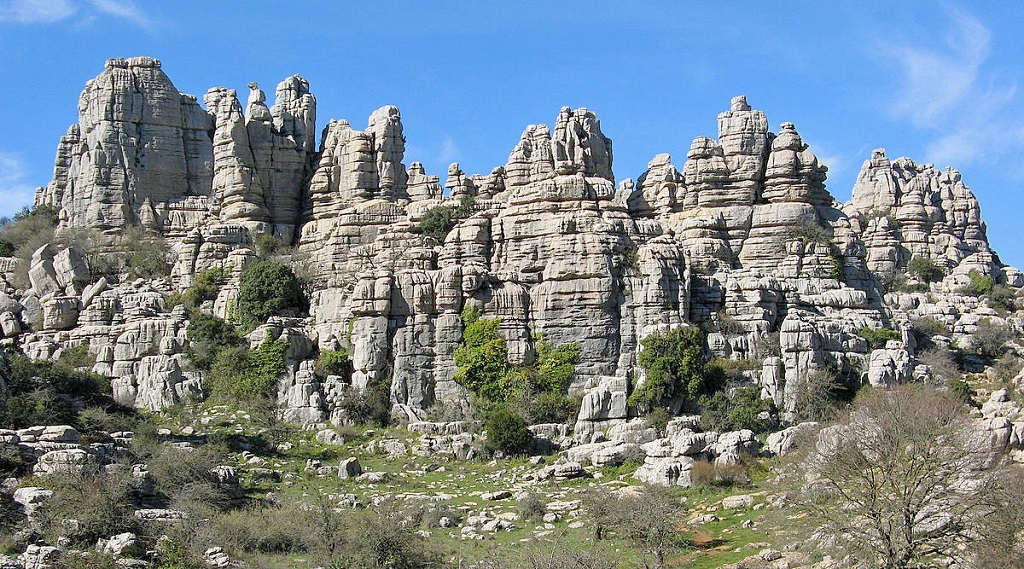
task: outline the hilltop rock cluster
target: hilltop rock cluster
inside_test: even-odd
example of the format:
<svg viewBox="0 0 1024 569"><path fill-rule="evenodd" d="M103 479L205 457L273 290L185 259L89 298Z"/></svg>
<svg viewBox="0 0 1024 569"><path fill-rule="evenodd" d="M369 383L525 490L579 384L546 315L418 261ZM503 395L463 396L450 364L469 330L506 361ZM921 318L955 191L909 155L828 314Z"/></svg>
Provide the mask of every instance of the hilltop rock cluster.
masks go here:
<svg viewBox="0 0 1024 569"><path fill-rule="evenodd" d="M256 241L263 235L275 236L308 270L311 303L307 314L273 318L248 336L254 347L267 338L288 338L288 370L278 387L282 415L302 423L337 419L340 396L381 380L389 385L391 402L413 419L436 403L465 400L452 355L462 340L464 307L498 318L512 365L534 361L537 336L555 345L579 343L582 354L570 387L584 396L575 431L579 441L597 440L603 428L629 420L627 395L646 379L636 364L641 339L655 332L697 324L708 330L708 348L721 358L760 362L744 376L782 409L794 413L799 389L816 370L829 369L882 385L930 375L918 359L910 321L933 317L966 345L982 318L1021 328L1019 319L1001 316L987 301L961 292L973 277L1020 288L1024 274L1002 265L988 244L977 201L956 171L887 157L880 148L864 164L849 203L840 205L825 188L827 170L788 121L773 133L765 115L737 96L718 118L717 138L696 137L680 168L667 153L655 156L637 179L615 180L612 143L590 110L562 108L553 125L528 125L504 164L483 175L466 173L453 163L444 182L415 161L407 167L400 109L388 105L373 112L364 131L335 119L316 137L316 100L307 81L296 75L279 83L269 108L263 91L252 82L244 107L234 89L212 88L202 99L179 93L154 58L110 59L101 75L88 82L79 100L79 121L58 144L53 180L36 195L36 205L59 209L59 233L87 227L113 234L135 225L166 239L173 251L168 279L113 282L94 278L75 246L42 246L31 259L29 288L6 285L0 295L0 326L34 358L46 358L83 344L97 357L94 371L111 378L118 401L155 410L201 394L200 379L182 355L189 341L185 308L168 309L167 296L186 289L200 271L221 266L230 279L203 311L228 317L238 292L237 277L256 257ZM312 363L318 350L348 350L352 377L315 375ZM900 290L890 284L920 257L942 269L939 278ZM443 238L421 230L424 217L441 205L464 211ZM872 347L859 330L895 329L898 339ZM7 282L17 267L15 260L0 259Z"/></svg>

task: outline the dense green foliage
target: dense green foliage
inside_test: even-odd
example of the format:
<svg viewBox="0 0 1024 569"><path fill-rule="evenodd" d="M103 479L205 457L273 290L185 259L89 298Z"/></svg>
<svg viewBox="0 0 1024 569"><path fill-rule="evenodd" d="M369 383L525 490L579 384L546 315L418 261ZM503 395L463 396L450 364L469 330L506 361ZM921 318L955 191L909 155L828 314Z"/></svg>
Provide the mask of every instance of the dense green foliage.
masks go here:
<svg viewBox="0 0 1024 569"><path fill-rule="evenodd" d="M431 208L424 212L417 228L418 232L435 239L439 242L443 242L448 233L463 219L467 218L472 212L474 201L470 196L461 201L458 206L450 205L442 205Z"/></svg>
<svg viewBox="0 0 1024 569"><path fill-rule="evenodd" d="M565 394L580 356L580 348L578 344L555 346L539 337L535 338L536 359L531 365L515 366L508 363L508 350L504 339L499 332L500 322L496 319L482 318L478 309L467 307L462 314L464 325L463 343L452 354L458 367L454 380L490 403L505 404L516 401L530 408L543 407L543 415L563 415L568 400Z"/></svg>
<svg viewBox="0 0 1024 569"><path fill-rule="evenodd" d="M944 270L928 257L917 256L912 258L907 266L907 272L918 279L926 283L941 281L945 275Z"/></svg>
<svg viewBox="0 0 1024 569"><path fill-rule="evenodd" d="M888 341L898 341L902 339L901 333L895 330L884 328L876 328L863 327L858 330L858 334L868 342L870 348L875 349L884 348Z"/></svg>
<svg viewBox="0 0 1024 569"><path fill-rule="evenodd" d="M218 352L222 349L236 347L240 344L241 340L234 326L224 320L194 309L190 312L188 328L189 343L186 349L186 353L195 367L201 370L209 370L213 364Z"/></svg>
<svg viewBox="0 0 1024 569"><path fill-rule="evenodd" d="M722 384L723 376L721 368L711 364L704 350L704 336L699 327L693 326L651 334L641 341L642 349L638 357L638 363L646 372L646 381L629 396L630 405L649 409L666 401L679 398L684 406L694 403L700 395L712 392Z"/></svg>
<svg viewBox="0 0 1024 569"><path fill-rule="evenodd" d="M494 450L499 451L507 456L526 454L529 449L532 435L525 420L517 414L504 408L500 408L491 413L486 422L484 427L487 432L487 445Z"/></svg>
<svg viewBox="0 0 1024 569"><path fill-rule="evenodd" d="M456 382L478 395L493 401L505 401L511 398L514 387L511 367L507 361L508 352L504 338L499 333L499 321L495 319L481 318L479 310L468 307L461 313L464 324L463 343L455 349L453 356L458 368L454 378Z"/></svg>
<svg viewBox="0 0 1024 569"><path fill-rule="evenodd" d="M701 427L706 431L716 431L721 432L748 429L758 433L769 432L776 424L772 418L776 412L774 402L769 399L761 399L760 388L753 386L734 388L731 392L720 391L700 397L701 417Z"/></svg>
<svg viewBox="0 0 1024 569"><path fill-rule="evenodd" d="M321 350L315 364L315 368L318 373L323 376L336 375L346 375L349 364L349 354L347 350L342 349L340 350Z"/></svg>
<svg viewBox="0 0 1024 569"><path fill-rule="evenodd" d="M225 347L217 352L208 376L207 387L212 397L230 401L257 401L270 397L279 377L285 373L285 354L290 345L286 337L275 340L268 339L252 351L241 347Z"/></svg>
<svg viewBox="0 0 1024 569"><path fill-rule="evenodd" d="M9 356L0 353L0 357L9 361L7 378L8 397L0 407L0 425L6 428L24 428L36 425L68 424L87 432L89 425L82 421L83 412L101 409L107 413L107 419L116 424L127 422L132 413L113 402L105 377L76 369L67 361L34 361L19 352ZM91 426L103 428L112 425L98 424L94 421Z"/></svg>
<svg viewBox="0 0 1024 569"><path fill-rule="evenodd" d="M972 270L968 273L971 283L966 286L963 292L977 296L981 296L991 293L994 286L993 280L989 277L983 276L975 270Z"/></svg>
<svg viewBox="0 0 1024 569"><path fill-rule="evenodd" d="M198 272L187 290L182 295L182 301L186 307L191 309L200 307L206 301L210 301L215 300L221 288L225 283L229 276L228 271L221 267L214 267Z"/></svg>
<svg viewBox="0 0 1024 569"><path fill-rule="evenodd" d="M269 317L289 309L304 309L306 302L298 279L288 266L280 263L267 261L257 261L246 268L241 274L239 284L239 294L237 300L237 315L241 325L254 327L265 321Z"/></svg>

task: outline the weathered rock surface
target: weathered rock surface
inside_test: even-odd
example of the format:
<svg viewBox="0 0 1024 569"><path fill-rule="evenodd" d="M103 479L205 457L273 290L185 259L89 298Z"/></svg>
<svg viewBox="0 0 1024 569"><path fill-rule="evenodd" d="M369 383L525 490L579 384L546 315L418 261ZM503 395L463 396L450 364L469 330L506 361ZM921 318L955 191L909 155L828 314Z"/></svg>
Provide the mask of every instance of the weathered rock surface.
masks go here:
<svg viewBox="0 0 1024 569"><path fill-rule="evenodd" d="M257 338L287 336L291 345L277 391L282 416L296 422L345 421L339 402L371 384L385 383L397 413L418 421L421 408L465 399L451 354L462 340L464 307L498 319L512 365L534 361L537 336L554 345L578 343L582 353L570 388L584 397L574 431L578 443L601 444L607 430L630 419L626 396L645 379L635 366L642 339L652 333L690 325L706 327L709 350L719 357L760 362L742 377L791 415L803 386L825 369L881 386L917 377L918 364L908 327L912 319L927 316L943 321L956 341L966 341L982 318L997 316L990 306L959 291L973 272L1016 287L1024 284L1024 273L1000 265L988 244L977 201L955 171L941 171L878 151L864 165L850 203L840 207L825 188L827 171L790 122L771 133L767 116L737 96L717 120L717 138L696 136L678 168L667 154L657 154L636 180L615 181L612 146L594 112L563 107L552 125L527 125L504 164L481 176L452 163L443 182L414 161L408 168L401 112L388 104L371 113L364 131L343 120L331 120L316 140L316 102L306 81L295 75L278 84L272 107L257 84L250 83L244 108L234 89L212 88L202 100L178 92L153 58L112 59L81 95L78 122L59 143L53 181L37 196L37 203L59 206L61 230L87 226L111 233L135 224L165 236L173 252L172 277L148 282L93 278L75 248L44 247L36 251L28 268L31 291L5 287L0 302L0 327L33 357L46 358L85 344L96 357L95 371L111 378L118 401L153 410L199 395L199 380L181 356L189 341L185 310L165 308L165 298L186 288L202 269L225 268L229 282L201 310L223 317L231 314L241 271L254 260L261 233L295 245L310 278L310 316L271 322ZM594 449L597 462L616 462L639 445L647 448L650 477L677 483L686 471L679 436L655 446L639 437ZM942 296L888 291L881 285L917 255L934 260L948 276L930 287ZM351 369L343 375L320 377L312 364L318 350L348 350ZM897 329L903 341L872 352L859 329ZM421 231L420 221L444 206L455 218L448 234ZM438 433L420 446L467 452L460 434ZM730 463L751 442L742 438L728 448L697 451Z"/></svg>

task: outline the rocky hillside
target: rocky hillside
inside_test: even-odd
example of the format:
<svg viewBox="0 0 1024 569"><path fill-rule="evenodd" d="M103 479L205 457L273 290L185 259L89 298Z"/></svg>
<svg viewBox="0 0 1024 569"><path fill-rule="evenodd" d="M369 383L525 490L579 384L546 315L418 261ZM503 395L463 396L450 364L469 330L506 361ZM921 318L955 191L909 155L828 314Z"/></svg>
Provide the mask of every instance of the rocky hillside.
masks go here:
<svg viewBox="0 0 1024 569"><path fill-rule="evenodd" d="M531 546L569 540L573 566L716 566L744 559L737 567L868 567L877 558L845 545L838 561L800 548L801 514L791 514L833 457L856 451L867 469L922 445L940 462L936 481L910 484L954 493L926 497L910 557L967 568L990 552L1015 556L1024 519L1016 517L990 536L978 521L1020 511L1007 473L1024 460L1024 412L1021 395L1024 324L1017 309L1024 273L1002 264L987 240L978 202L957 171L873 152L863 165L848 204L838 203L826 188L827 170L789 122L771 132L767 117L739 96L718 116L716 137L696 136L684 161L659 153L635 180L613 174L613 147L594 111L562 108L552 125L527 125L505 163L484 174L468 174L452 163L443 181L407 159L401 114L393 105L376 110L363 131L334 118L317 135L316 98L299 75L280 82L272 106L254 82L243 106L234 90L215 86L202 99L178 92L155 58L112 59L79 97L79 120L58 143L53 179L37 192L34 208L0 224L0 472L0 549L21 554L11 567L61 567L55 559L101 555L154 567L239 566L236 556L255 566L294 566L323 561L333 567L396 566L352 556L373 554L367 527L400 543L419 565L550 567ZM757 458L795 461L796 484L776 494ZM983 507L933 524L933 510L954 512L972 495L992 497ZM813 539L856 530L864 517L838 529L826 517ZM908 383L931 385L928 391L880 390ZM876 433L891 447L869 448ZM878 533L853 539L875 546ZM498 549L520 542L513 557ZM441 550L422 549L425 536Z"/></svg>
<svg viewBox="0 0 1024 569"><path fill-rule="evenodd" d="M970 289L974 282L1004 285L1015 295L1024 275L1002 264L990 248L977 201L956 171L887 158L880 148L865 162L849 203L840 205L825 188L827 170L788 122L772 133L766 116L738 96L718 118L717 139L699 135L679 168L668 154L656 155L637 179L615 180L611 142L592 110L562 108L553 125L528 125L504 164L484 175L469 175L452 163L443 182L406 158L400 110L390 105L373 112L364 131L334 119L316 136L316 101L306 80L294 75L278 84L273 106L253 82L244 107L233 89L211 88L202 99L178 92L154 58L111 59L79 98L79 121L58 144L53 180L37 193L36 206L58 212L57 237L93 230L110 237L136 227L167 242L169 277L141 280L96 271L82 246L67 238L31 251L31 259L4 258L3 331L34 358L46 358L83 344L97 357L93 370L112 379L119 402L154 410L180 401L198 381L181 354L188 343L187 312L171 307L167 297L187 290L201 272L221 267L229 277L201 310L229 318L243 270L256 259L260 242L293 248L290 260L307 276L308 310L270 319L248 337L254 346L267 337L288 337L287 374L279 386L278 401L285 415L297 421L339 420L336 401L345 390L385 381L393 403L412 416L438 403L466 399L452 354L462 340L465 306L499 319L509 364L527 364L536 358L536 340L581 347L570 390L585 394L576 433L628 418L627 396L646 380L636 362L641 339L657 331L700 324L710 350L719 357L758 363L744 376L786 412L797 412L795 394L815 370L825 368L879 385L930 375L918 359L910 323L925 316L944 325L949 340L968 347L979 320L1018 327L1021 323ZM322 377L313 372L313 360L321 350L346 350L351 373ZM859 330L892 329L891 342L871 345Z"/></svg>

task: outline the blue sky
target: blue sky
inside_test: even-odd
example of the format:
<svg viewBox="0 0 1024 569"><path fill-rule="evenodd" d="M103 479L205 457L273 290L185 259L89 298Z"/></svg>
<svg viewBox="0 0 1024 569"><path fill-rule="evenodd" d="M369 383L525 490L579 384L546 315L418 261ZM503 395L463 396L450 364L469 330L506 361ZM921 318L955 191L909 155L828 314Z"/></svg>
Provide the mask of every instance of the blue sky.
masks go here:
<svg viewBox="0 0 1024 569"><path fill-rule="evenodd" d="M595 110L614 145L614 168L617 178L638 177L655 153L670 152L679 168L695 135L716 135L716 116L739 93L767 113L773 131L784 121L793 122L813 151L830 166L828 189L841 201L847 201L860 164L879 146L890 155L957 167L980 199L991 242L1005 262L1024 267L1024 238L1019 230L1024 201L1024 96L1017 91L1024 78L1024 35L1018 30L1024 11L1022 2L823 2L751 3L624 1L552 2L404 2L36 0L0 0L0 126L0 215L10 215L31 202L32 189L49 181L57 140L76 119L77 98L86 81L101 72L107 57L156 56L179 90L201 97L210 86L228 86L244 94L248 81L258 81L271 98L275 83L294 72L305 76L318 100L318 125L339 117L361 127L374 109L388 103L401 107L407 140L406 162L422 161L429 173L443 175L449 162L458 161L468 173L485 173L504 162L527 123L552 123L562 105Z"/></svg>

